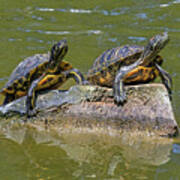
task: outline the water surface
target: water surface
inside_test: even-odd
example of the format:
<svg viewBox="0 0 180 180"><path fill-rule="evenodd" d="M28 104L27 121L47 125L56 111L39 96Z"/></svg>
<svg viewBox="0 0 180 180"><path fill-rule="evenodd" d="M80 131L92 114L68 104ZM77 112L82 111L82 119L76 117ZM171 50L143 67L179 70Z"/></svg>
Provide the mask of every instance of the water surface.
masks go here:
<svg viewBox="0 0 180 180"><path fill-rule="evenodd" d="M71 1L59 1L53 0L49 1L39 0L24 1L20 0L0 0L0 75L0 88L4 85L12 71L22 59L37 53L44 53L48 51L54 42L66 38L69 46L69 51L65 59L71 62L73 66L79 69L84 73L90 68L95 58L106 49L126 44L132 44L145 45L148 39L154 35L166 31L170 34L170 42L161 53L165 60L163 66L171 75L174 83L173 88L173 106L177 121L180 123L180 61L179 63L180 55L180 0L163 0L155 1L151 0L147 1L141 0L137 1L133 0L116 0L110 1L106 0L90 1L85 0ZM75 136L75 135L64 137L52 138L52 136L45 134L40 137L33 131L21 129L14 132L8 131L6 134L2 133L0 140L0 173L2 179L35 179L122 179L180 179L180 143L164 142L158 141L131 141L118 136L117 138L91 135ZM74 83L70 81L66 86L67 88ZM157 82L161 82L158 78Z"/></svg>

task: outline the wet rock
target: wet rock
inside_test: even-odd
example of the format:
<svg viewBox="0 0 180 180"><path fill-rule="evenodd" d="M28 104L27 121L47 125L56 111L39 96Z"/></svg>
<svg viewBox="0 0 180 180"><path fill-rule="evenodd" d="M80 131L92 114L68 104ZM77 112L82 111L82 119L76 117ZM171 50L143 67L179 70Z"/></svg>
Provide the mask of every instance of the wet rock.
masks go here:
<svg viewBox="0 0 180 180"><path fill-rule="evenodd" d="M59 117L68 117L69 119L59 125L67 126L90 127L90 128L100 126L98 127L103 127L116 129L135 130L146 130L154 132L159 132L160 135L168 135L173 136L177 134L178 130L178 126L175 120L170 100L169 99L168 94L165 88L162 84L144 84L146 85L128 86L126 87L128 100L127 103L122 106L115 106L113 99L113 94L112 89L96 86L75 86L71 87L68 91L61 91L55 90L43 95L38 96L37 107L38 114L35 119L37 120L45 118L49 122L61 121ZM14 113L18 113L25 114L25 96L5 106L0 108L0 112L2 116L7 115L11 115Z"/></svg>

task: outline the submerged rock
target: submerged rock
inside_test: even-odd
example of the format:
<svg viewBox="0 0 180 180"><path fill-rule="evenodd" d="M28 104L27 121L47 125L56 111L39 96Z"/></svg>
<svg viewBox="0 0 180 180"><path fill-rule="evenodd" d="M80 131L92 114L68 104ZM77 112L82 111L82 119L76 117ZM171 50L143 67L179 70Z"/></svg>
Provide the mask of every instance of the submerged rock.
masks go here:
<svg viewBox="0 0 180 180"><path fill-rule="evenodd" d="M157 131L161 135L173 135L177 134L178 126L175 120L170 100L169 99L168 94L165 88L162 84L144 84L146 85L126 86L128 101L122 106L118 106L114 104L113 95L113 89L96 86L75 86L71 87L68 91L62 91L54 90L47 93L39 96L37 102L37 112L39 112L35 119L38 120L45 118L48 122L58 122L61 127L62 126L73 126L84 127L103 127L117 129L144 130L153 131L151 132ZM2 116L7 115L12 115L12 113L16 113L25 114L25 96L3 107L0 107L0 112ZM68 120L64 121L62 124L57 121L62 121L63 117L68 117Z"/></svg>

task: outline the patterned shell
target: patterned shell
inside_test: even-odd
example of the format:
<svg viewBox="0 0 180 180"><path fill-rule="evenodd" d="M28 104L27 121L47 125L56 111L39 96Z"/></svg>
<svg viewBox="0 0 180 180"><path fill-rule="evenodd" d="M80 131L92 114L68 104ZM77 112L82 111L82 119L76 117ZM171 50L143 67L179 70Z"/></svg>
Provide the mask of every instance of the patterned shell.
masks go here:
<svg viewBox="0 0 180 180"><path fill-rule="evenodd" d="M20 80L22 78L28 78L28 77L31 73L31 77L33 73L39 73L36 70L37 68L42 67L42 71L45 67L45 66L48 62L50 55L51 54L37 54L35 55L34 55L25 59L25 60L19 63L19 65L15 68L10 77L8 82L6 84L2 89L1 92L7 88L12 86L14 82Z"/></svg>
<svg viewBox="0 0 180 180"><path fill-rule="evenodd" d="M134 45L126 45L124 46L118 47L107 50L100 55L94 62L93 66L92 67L88 72L87 76L90 77L97 75L101 72L99 71L106 71L108 67L113 66L118 66L118 67L122 65L128 65L136 61L140 56L140 55L144 49L145 48L140 46Z"/></svg>

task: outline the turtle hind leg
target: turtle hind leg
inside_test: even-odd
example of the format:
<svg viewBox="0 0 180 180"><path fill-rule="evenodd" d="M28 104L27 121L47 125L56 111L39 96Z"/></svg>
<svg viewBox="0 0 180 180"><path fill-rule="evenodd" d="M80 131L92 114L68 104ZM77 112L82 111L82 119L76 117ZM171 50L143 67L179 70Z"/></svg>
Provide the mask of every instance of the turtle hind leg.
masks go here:
<svg viewBox="0 0 180 180"><path fill-rule="evenodd" d="M63 72L68 80L68 78L73 78L76 82L78 84L86 85L90 83L84 78L84 77L82 73L77 69L74 68Z"/></svg>
<svg viewBox="0 0 180 180"><path fill-rule="evenodd" d="M15 101L15 95L13 94L7 94L5 97L5 98L2 105L4 106L5 105L13 101L14 99Z"/></svg>
<svg viewBox="0 0 180 180"><path fill-rule="evenodd" d="M156 63L155 64L155 65L157 69L159 72L160 78L161 76L162 81L166 88L168 92L170 99L171 101L172 99L172 79L168 72L167 72Z"/></svg>

